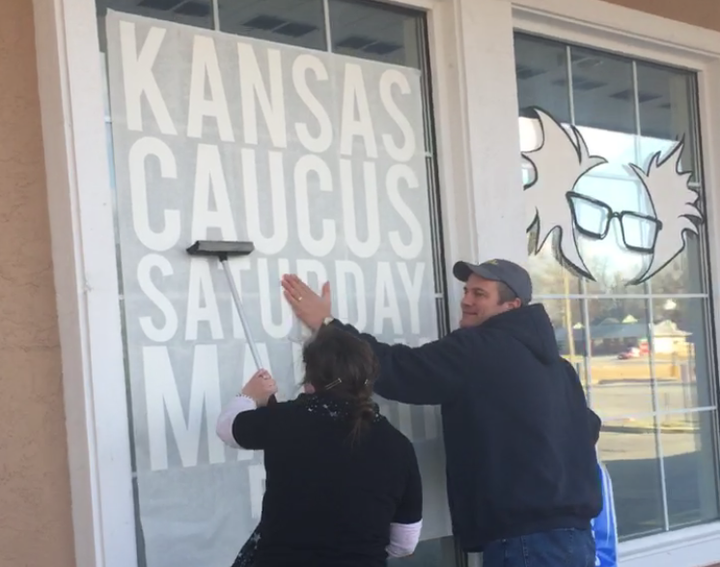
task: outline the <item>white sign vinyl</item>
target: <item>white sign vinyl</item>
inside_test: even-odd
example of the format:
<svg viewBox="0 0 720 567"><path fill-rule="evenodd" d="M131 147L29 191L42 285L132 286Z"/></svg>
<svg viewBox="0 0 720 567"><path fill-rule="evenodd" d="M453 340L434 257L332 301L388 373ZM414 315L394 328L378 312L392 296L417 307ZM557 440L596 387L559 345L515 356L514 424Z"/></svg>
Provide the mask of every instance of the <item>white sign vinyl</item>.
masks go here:
<svg viewBox="0 0 720 567"><path fill-rule="evenodd" d="M258 522L265 485L262 453L227 449L215 435L215 421L222 406L256 370L226 281L217 260L189 256L185 250L197 239L253 241L257 250L247 258L230 260L264 364L280 383L280 400L296 397L302 373L300 327L282 296L280 277L294 272L317 288L328 279L333 287L336 316L387 341L418 345L437 336L420 74L417 70L245 38L111 11L107 17L107 53L121 272L141 551L148 567L227 567ZM411 407L378 400L389 419L414 441L423 472L426 504L424 539L450 534L444 487L444 468L438 408Z"/></svg>

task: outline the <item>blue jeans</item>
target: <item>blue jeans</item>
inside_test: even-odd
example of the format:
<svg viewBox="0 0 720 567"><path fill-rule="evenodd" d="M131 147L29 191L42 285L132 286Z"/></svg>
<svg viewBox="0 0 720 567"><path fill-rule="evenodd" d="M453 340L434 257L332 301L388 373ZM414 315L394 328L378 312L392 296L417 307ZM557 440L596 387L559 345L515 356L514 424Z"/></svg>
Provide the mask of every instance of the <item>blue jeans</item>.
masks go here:
<svg viewBox="0 0 720 567"><path fill-rule="evenodd" d="M565 529L547 531L520 537L492 542L485 547L483 555L483 567L595 567L595 541L591 530Z"/></svg>

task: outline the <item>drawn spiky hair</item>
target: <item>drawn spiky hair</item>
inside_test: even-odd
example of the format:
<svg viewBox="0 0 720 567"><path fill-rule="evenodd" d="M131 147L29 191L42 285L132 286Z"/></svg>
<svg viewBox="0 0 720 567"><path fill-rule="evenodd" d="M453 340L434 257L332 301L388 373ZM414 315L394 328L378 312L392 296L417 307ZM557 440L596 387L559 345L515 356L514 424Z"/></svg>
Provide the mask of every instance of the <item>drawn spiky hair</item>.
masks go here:
<svg viewBox="0 0 720 567"><path fill-rule="evenodd" d="M526 227L534 244L532 252L538 254L549 237L553 235L553 250L556 258L563 266L579 276L594 280L593 275L584 262L575 237L572 213L568 205L567 194L574 189L580 179L592 169L607 162L603 157L590 155L587 144L578 129L572 126L567 130L549 114L539 108L534 107L530 109L537 116L542 133L542 141L540 147L522 154L535 170L535 180L526 186L524 192L526 216Z"/></svg>
<svg viewBox="0 0 720 567"><path fill-rule="evenodd" d="M681 170L681 158L684 147L684 140L680 139L663 158L661 150L651 156L645 169L633 164L629 166L641 182L649 196L654 215L662 224L656 240L650 264L644 272L627 285L635 285L647 281L670 263L686 248L686 233L698 234L698 226L704 222L703 215L698 207L699 193L689 186L690 178L693 172Z"/></svg>

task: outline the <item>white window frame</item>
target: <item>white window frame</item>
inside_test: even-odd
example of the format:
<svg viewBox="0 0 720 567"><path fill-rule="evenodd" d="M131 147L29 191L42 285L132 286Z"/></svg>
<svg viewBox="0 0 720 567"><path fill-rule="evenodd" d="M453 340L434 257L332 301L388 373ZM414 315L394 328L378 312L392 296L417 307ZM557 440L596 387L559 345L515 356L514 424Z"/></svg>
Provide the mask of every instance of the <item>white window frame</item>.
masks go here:
<svg viewBox="0 0 720 567"><path fill-rule="evenodd" d="M76 559L77 567L137 567L136 528L130 457L130 443L118 291L115 241L103 105L103 88L94 0L33 0L37 58L55 282L61 342ZM704 177L707 188L716 186L720 156L715 132L720 131L720 102L713 108L709 101L720 100L720 34L592 0L401 0L393 3L427 10L446 257L483 259L500 256L523 263L527 262L513 42L513 28L688 67L699 72L700 115L703 128ZM622 544L622 567L703 567L720 560L720 523L650 537ZM708 226L713 259L719 251L720 196L708 193ZM458 317L460 286L448 281L451 318ZM720 281L720 261L712 261L714 282ZM716 307L719 303L715 287L712 292Z"/></svg>

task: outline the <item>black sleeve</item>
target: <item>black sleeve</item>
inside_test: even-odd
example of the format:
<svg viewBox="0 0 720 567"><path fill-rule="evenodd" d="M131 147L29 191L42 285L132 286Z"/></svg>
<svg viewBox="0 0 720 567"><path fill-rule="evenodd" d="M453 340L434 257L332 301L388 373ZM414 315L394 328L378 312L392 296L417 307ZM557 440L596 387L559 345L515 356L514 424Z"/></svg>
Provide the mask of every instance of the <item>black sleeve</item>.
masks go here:
<svg viewBox="0 0 720 567"><path fill-rule="evenodd" d="M586 413L588 425L588 429L590 433L591 440L593 445L596 445L599 439L600 432L602 423L600 418L593 410L586 406ZM575 367L570 362L563 358L563 362L568 373L570 374L574 388L578 391L578 395L585 401L585 393L582 388L580 378Z"/></svg>
<svg viewBox="0 0 720 567"><path fill-rule="evenodd" d="M381 365L380 377L375 386L375 391L386 399L415 405L437 405L452 401L459 395L463 384L463 376L467 371L469 355L477 345L469 344L467 332L456 331L440 339L419 347L411 347L401 344L390 345L380 342L371 335L360 332L352 326L335 321L334 325L360 338L370 344Z"/></svg>
<svg viewBox="0 0 720 567"><path fill-rule="evenodd" d="M587 410L588 414L588 418L589 428L591 434L591 438L594 446L599 441L599 437L602 423L601 419L593 410L588 407Z"/></svg>
<svg viewBox="0 0 720 567"><path fill-rule="evenodd" d="M258 408L254 410L245 411L238 414L233 421L232 431L235 441L243 448L253 450L263 450L267 447L270 437L272 423L277 412L275 409L279 406L268 406Z"/></svg>
<svg viewBox="0 0 720 567"><path fill-rule="evenodd" d="M408 443L409 447L408 453L409 469L403 495L393 518L393 523L404 524L413 524L422 520L423 499L422 484L417 458L414 449L410 443Z"/></svg>

